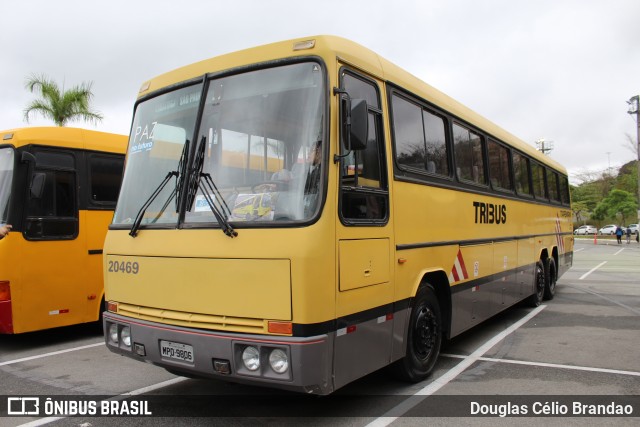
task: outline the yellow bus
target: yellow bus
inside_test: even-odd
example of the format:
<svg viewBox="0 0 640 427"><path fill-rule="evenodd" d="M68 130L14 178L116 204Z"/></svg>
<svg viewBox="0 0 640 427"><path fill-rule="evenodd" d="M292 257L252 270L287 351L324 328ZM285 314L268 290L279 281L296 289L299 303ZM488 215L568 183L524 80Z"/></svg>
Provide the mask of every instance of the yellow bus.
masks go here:
<svg viewBox="0 0 640 427"><path fill-rule="evenodd" d="M389 365L401 378L419 382L431 373L444 339L451 338L522 300L535 306L554 295L556 278L572 265L573 241L567 174L560 164L359 44L327 35L266 45L209 59L167 73L142 84L135 109L122 188L105 244L105 285L108 311L104 313L105 344L113 352L156 365L179 375L212 378L316 394L328 394L356 379ZM232 215L246 204L247 194L270 194L268 215ZM267 166L276 159L282 170ZM261 154L263 161L248 161Z"/></svg>
<svg viewBox="0 0 640 427"><path fill-rule="evenodd" d="M10 224L13 230L0 241L0 334L15 334L88 322L98 321L103 311L103 291L102 255L104 239L113 214L121 180L127 141L127 136L73 128L55 127L34 127L3 131L0 143L0 224Z"/></svg>

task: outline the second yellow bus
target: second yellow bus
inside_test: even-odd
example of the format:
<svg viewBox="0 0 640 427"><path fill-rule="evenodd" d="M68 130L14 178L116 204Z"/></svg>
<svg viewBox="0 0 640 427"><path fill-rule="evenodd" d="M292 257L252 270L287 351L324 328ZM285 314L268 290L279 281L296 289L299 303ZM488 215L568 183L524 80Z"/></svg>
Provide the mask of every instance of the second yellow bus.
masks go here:
<svg viewBox="0 0 640 427"><path fill-rule="evenodd" d="M0 240L0 334L14 334L95 321L101 318L103 297L102 253L104 240L108 225L111 221L121 182L127 136L81 129L60 127L34 127L3 131L0 143L0 224L9 224L13 227L8 235Z"/></svg>

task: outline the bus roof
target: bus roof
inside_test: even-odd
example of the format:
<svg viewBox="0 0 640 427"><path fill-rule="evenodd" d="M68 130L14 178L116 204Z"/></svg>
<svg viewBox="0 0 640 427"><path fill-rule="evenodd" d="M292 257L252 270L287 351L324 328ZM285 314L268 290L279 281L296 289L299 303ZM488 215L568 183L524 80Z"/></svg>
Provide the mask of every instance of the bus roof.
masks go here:
<svg viewBox="0 0 640 427"><path fill-rule="evenodd" d="M27 127L0 131L2 138L1 144L9 143L17 147L33 144L89 150L105 152L120 153L125 154L129 137L125 135L116 134L84 129L67 127Z"/></svg>
<svg viewBox="0 0 640 427"><path fill-rule="evenodd" d="M332 65L335 58L365 71L383 80L401 87L435 105L445 110L449 113L523 152L540 162L566 173L566 169L554 160L536 150L533 146L518 138L482 116L367 48L359 44L337 36L320 35L316 36L288 40L242 50L208 59L182 67L158 76L144 83L140 89L139 98L163 88L200 77L208 73L234 69L239 67L293 57L316 55L332 61L327 64Z"/></svg>

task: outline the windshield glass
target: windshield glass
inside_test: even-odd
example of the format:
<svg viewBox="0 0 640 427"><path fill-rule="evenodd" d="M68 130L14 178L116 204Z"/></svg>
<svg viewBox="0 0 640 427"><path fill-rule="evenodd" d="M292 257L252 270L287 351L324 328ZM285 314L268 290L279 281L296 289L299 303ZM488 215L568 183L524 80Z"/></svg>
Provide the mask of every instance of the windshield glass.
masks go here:
<svg viewBox="0 0 640 427"><path fill-rule="evenodd" d="M179 164L187 141L193 136L197 113L203 85L196 85L177 90L151 99L140 104L136 110L129 142L125 171L114 219L114 224L132 224L141 208L145 203L162 184L168 174L179 171ZM175 191L180 178L176 173L164 187L146 210L140 225L177 223L176 202L177 198Z"/></svg>
<svg viewBox="0 0 640 427"><path fill-rule="evenodd" d="M4 224L8 222L9 210L9 203L11 194L14 166L14 149L10 147L6 147L4 148L0 148L0 224Z"/></svg>
<svg viewBox="0 0 640 427"><path fill-rule="evenodd" d="M307 220L315 214L319 203L322 152L323 80L320 64L309 62L259 70L212 80L207 91L202 119L197 141L204 144L203 172L210 174L224 200L220 202L228 207L229 220L237 224L301 220ZM186 222L215 222L214 218L202 192L198 190L193 207L186 215Z"/></svg>
<svg viewBox="0 0 640 427"><path fill-rule="evenodd" d="M170 92L140 103L135 113L124 177L113 224L130 225L140 216L140 227L156 224L176 224L181 216L176 212L179 200L187 200L185 222L209 226L220 226L219 216L241 227L247 223L258 224L308 220L318 211L321 192L322 142L324 91L322 67L317 63L309 62L281 66L213 79L207 85L200 127L196 134L194 129L202 96L202 85L196 85ZM203 182L213 183L213 191L202 192ZM181 197L185 177L190 197ZM181 167L189 151L187 168ZM218 209L218 217L211 211ZM182 176L186 170L191 176Z"/></svg>

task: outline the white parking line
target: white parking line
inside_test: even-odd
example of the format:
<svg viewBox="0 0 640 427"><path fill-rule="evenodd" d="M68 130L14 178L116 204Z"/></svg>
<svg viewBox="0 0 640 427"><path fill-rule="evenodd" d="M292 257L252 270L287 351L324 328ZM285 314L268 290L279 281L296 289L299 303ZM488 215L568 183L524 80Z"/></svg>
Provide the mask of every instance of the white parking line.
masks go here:
<svg viewBox="0 0 640 427"><path fill-rule="evenodd" d="M625 250L625 248L621 248L620 250L613 254L614 256L619 254L620 253Z"/></svg>
<svg viewBox="0 0 640 427"><path fill-rule="evenodd" d="M563 285L586 293L591 294L612 303L617 305L630 311L636 314L636 315L640 315L640 310L629 306L606 296L593 291L582 287L569 284L565 284Z"/></svg>
<svg viewBox="0 0 640 427"><path fill-rule="evenodd" d="M619 370L591 367L569 365L555 364L540 362L534 362L515 360L490 358L486 357L481 357L477 360L501 363L514 364L531 366L555 368L562 369L604 373L620 375L636 376L640 377L640 372ZM452 358L464 359L467 356L461 355L447 354L443 354L440 356Z"/></svg>
<svg viewBox="0 0 640 427"><path fill-rule="evenodd" d="M0 362L0 366L4 366L36 359L52 356L85 349L99 346L103 346L105 345L104 341L99 342L101 343L92 344L63 350L42 354L8 361Z"/></svg>
<svg viewBox="0 0 640 427"><path fill-rule="evenodd" d="M607 263L607 261L604 261L598 265L590 270L579 278L578 280L582 280L584 279L599 268L603 266L603 265Z"/></svg>
<svg viewBox="0 0 640 427"><path fill-rule="evenodd" d="M419 404L428 396L432 395L447 384L454 379L470 366L477 361L490 349L527 322L547 306L542 305L533 310L523 318L492 338L473 352L471 355L467 356L457 365L438 378L434 379L431 383L401 403L390 410L384 415L369 423L366 427L385 427L392 423L404 414Z"/></svg>

